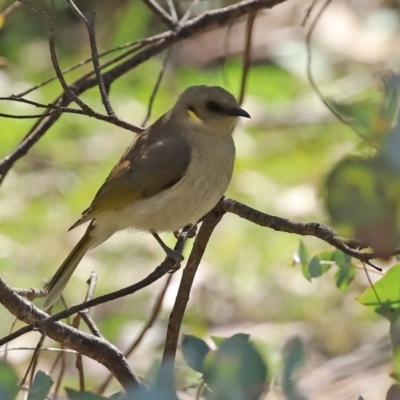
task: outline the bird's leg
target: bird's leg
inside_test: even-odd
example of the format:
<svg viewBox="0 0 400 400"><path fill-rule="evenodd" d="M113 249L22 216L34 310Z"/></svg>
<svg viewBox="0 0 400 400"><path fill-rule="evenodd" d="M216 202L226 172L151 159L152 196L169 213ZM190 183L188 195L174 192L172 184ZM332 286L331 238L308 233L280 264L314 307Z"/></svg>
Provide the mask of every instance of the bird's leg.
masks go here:
<svg viewBox="0 0 400 400"><path fill-rule="evenodd" d="M169 258L171 258L178 264L185 258L178 252L173 249L172 249L165 244L159 236L154 230L151 230L150 232L160 245L163 249Z"/></svg>

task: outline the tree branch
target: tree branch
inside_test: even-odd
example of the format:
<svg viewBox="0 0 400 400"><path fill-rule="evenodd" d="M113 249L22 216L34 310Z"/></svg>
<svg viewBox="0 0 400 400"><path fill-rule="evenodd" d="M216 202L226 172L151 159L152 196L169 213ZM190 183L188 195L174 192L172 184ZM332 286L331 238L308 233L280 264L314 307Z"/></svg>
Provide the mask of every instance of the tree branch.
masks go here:
<svg viewBox="0 0 400 400"><path fill-rule="evenodd" d="M139 386L139 379L131 369L123 355L115 346L105 340L80 331L60 322L44 323L49 320L47 314L29 302L18 295L0 278L0 301L8 310L20 320L26 323L45 334L59 343L79 352L97 361L109 369L125 389L131 388L133 386Z"/></svg>
<svg viewBox="0 0 400 400"><path fill-rule="evenodd" d="M209 240L216 226L222 218L225 212L219 203L213 210L206 215L203 221L195 240L194 245L186 266L184 270L178 292L173 309L171 313L168 325L163 356L163 364L169 363L173 365L178 343L180 329L194 279L196 273L207 246Z"/></svg>
<svg viewBox="0 0 400 400"><path fill-rule="evenodd" d="M353 239L344 239L328 226L318 223L304 223L291 221L280 217L273 216L263 213L248 206L228 198L224 198L222 202L222 206L225 212L229 212L238 215L238 216L263 227L267 227L272 229L278 231L306 236L314 236L324 241L347 254L379 270L382 270L369 262L378 256L374 253L364 252L354 249L352 246L358 242ZM397 254L397 249L394 253Z"/></svg>

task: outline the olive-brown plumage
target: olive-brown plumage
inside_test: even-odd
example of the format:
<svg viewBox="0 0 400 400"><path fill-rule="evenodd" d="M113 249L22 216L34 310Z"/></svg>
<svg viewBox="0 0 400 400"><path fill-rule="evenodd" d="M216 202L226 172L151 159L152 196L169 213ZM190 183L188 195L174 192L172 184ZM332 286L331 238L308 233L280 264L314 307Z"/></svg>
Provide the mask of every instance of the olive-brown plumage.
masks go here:
<svg viewBox="0 0 400 400"><path fill-rule="evenodd" d="M224 89L214 86L194 86L185 90L178 99L174 107L138 136L128 148L102 185L88 209L84 211L81 217L71 228L72 229L86 222L91 221L84 235L60 267L48 285L48 294L45 300L44 309L48 308L57 300L86 251L99 245L116 232L129 228L150 232L175 231L190 223L198 220L215 206L224 193L231 179L235 155L234 141L231 136L238 116L249 117L249 114L239 107L234 97ZM163 248L168 252L172 252L162 244Z"/></svg>

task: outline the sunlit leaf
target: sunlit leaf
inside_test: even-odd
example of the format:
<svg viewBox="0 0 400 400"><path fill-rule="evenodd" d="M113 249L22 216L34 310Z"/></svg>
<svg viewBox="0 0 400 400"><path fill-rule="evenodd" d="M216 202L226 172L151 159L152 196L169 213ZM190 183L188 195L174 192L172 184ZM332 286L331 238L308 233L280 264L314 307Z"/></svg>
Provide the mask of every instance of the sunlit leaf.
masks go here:
<svg viewBox="0 0 400 400"><path fill-rule="evenodd" d="M400 304L400 264L397 264L389 269L381 279L374 283L374 287L370 287L360 296L356 299L362 304L371 307L374 311L391 319L393 315L393 311L399 308Z"/></svg>

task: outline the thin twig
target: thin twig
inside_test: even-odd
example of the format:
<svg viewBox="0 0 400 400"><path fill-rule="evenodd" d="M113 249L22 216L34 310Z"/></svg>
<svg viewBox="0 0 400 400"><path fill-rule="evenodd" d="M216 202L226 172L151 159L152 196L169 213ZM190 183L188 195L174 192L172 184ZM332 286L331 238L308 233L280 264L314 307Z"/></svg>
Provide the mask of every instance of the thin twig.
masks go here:
<svg viewBox="0 0 400 400"><path fill-rule="evenodd" d="M48 18L49 34L49 44L50 54L52 65L56 73L58 79L64 91L64 94L69 97L84 111L88 114L92 114L93 110L78 97L67 83L62 73L58 60L57 53L55 47L54 27L55 9L54 4L54 0L51 0L51 4L52 10Z"/></svg>
<svg viewBox="0 0 400 400"><path fill-rule="evenodd" d="M170 11L171 17L174 23L174 29L178 20L178 16L176 10L173 0L166 0L167 3Z"/></svg>
<svg viewBox="0 0 400 400"><path fill-rule="evenodd" d="M142 0L155 14L159 16L162 21L166 24L168 28L173 29L174 29L175 25L175 23L173 19L155 0Z"/></svg>
<svg viewBox="0 0 400 400"><path fill-rule="evenodd" d="M90 23L88 20L75 4L73 0L67 0L70 6L79 19L84 23L87 29L88 33L91 52L93 64L94 69L97 80L97 85L99 88L101 97L105 108L108 115L112 117L117 117L109 101L108 94L108 90L105 85L102 74L99 59L96 40L94 24L95 18L95 13L93 13Z"/></svg>
<svg viewBox="0 0 400 400"><path fill-rule="evenodd" d="M7 362L8 353L9 347L8 348L9 343L7 343L5 347L4 352L2 359L3 362ZM15 318L11 325L10 330L10 332L12 332L14 328L18 321L18 320L19 319Z"/></svg>
<svg viewBox="0 0 400 400"><path fill-rule="evenodd" d="M144 47L160 39L160 34L148 38L132 42L129 42L119 46L117 46L100 54L99 53L99 58L105 57L105 56L124 49L126 48L130 48L129 50L118 56L109 60L100 66L103 69L125 58L130 55L134 52L139 50ZM44 86L59 78L55 75L50 78L45 80L40 83L14 95L16 97L22 97ZM65 75L70 72L75 70L93 61L91 57L61 71L63 75ZM83 76L88 77L93 76L94 71L92 71Z"/></svg>
<svg viewBox="0 0 400 400"><path fill-rule="evenodd" d="M36 330L40 330L55 322L68 317L87 308L90 308L134 293L153 283L172 270L176 267L176 260L167 257L155 270L142 280L132 285L114 292L104 295L83 303L73 306L54 315L39 319L33 324L32 323L0 339L0 347L10 341L15 339L26 333ZM23 302L23 298L20 297L10 289L0 276L0 303L6 306L7 295L3 299L1 293L9 293L10 290L14 296L18 296ZM180 237L175 245L174 249L181 254L187 237ZM33 308L41 312L41 310L37 309L34 305L30 303ZM16 310L10 310L15 316Z"/></svg>
<svg viewBox="0 0 400 400"><path fill-rule="evenodd" d="M78 372L79 388L80 391L83 392L85 391L85 377L82 358L82 354L78 352L77 351L76 357L75 366ZM79 312L74 318L72 323L72 327L76 329L79 329L79 323L80 325L81 316Z"/></svg>
<svg viewBox="0 0 400 400"><path fill-rule="evenodd" d="M159 315L164 297L168 287L172 279L173 275L169 274L163 287L156 299L155 303L151 312L150 318L148 319L140 332L126 352L123 354L128 358L138 346L141 342L149 330L153 325ZM110 373L100 385L96 392L99 394L103 394L106 389L114 376Z"/></svg>
<svg viewBox="0 0 400 400"><path fill-rule="evenodd" d="M46 292L45 289L25 288L13 288L14 291L21 296L26 298L31 301L36 299L37 298L41 298L46 296Z"/></svg>
<svg viewBox="0 0 400 400"><path fill-rule="evenodd" d="M200 1L201 0L193 0L188 8L186 12L180 20L179 22L182 23L186 22L191 16L193 10L197 5Z"/></svg>
<svg viewBox="0 0 400 400"><path fill-rule="evenodd" d="M238 102L240 106L243 103L246 91L246 87L248 75L251 65L251 55L252 39L254 24L257 15L257 11L248 14L247 19L246 30L245 47L243 56L241 85L239 98Z"/></svg>
<svg viewBox="0 0 400 400"><path fill-rule="evenodd" d="M44 312L23 298L14 293L0 277L0 301L6 308L20 320L30 325L30 331L39 330L56 341L97 361L110 370L125 389L141 385L139 379L130 367L122 353L114 346L105 340L75 329L63 323L54 320L57 315L50 317ZM82 308L86 308L87 302ZM76 312L81 310L75 310Z"/></svg>
<svg viewBox="0 0 400 400"><path fill-rule="evenodd" d="M312 4L308 7L307 7L304 18L301 24L302 27L304 27L308 20L311 14L311 13L315 6L318 1L319 0L313 0Z"/></svg>
<svg viewBox="0 0 400 400"><path fill-rule="evenodd" d="M1 13L3 18L4 19L5 19L17 8L21 5L21 2L19 1L14 1L14 3L12 4Z"/></svg>
<svg viewBox="0 0 400 400"><path fill-rule="evenodd" d="M47 18L47 13L39 7L33 4L27 0L17 0L20 2L26 5L34 11Z"/></svg>
<svg viewBox="0 0 400 400"><path fill-rule="evenodd" d="M55 363L54 364L54 368L60 359L61 360L61 364L60 371L57 378L55 385L53 398L57 400L57 395L61 387L62 378L63 378L66 368L66 354L63 350L57 358ZM65 346L61 345L61 349Z"/></svg>
<svg viewBox="0 0 400 400"><path fill-rule="evenodd" d="M172 47L168 49L159 72L157 79L152 91L149 102L146 116L142 124L144 128L149 119L151 115L152 110L155 98L157 94L163 78L165 73L166 68L172 51Z"/></svg>
<svg viewBox="0 0 400 400"><path fill-rule="evenodd" d="M43 343L46 336L42 334L36 346L29 364L27 369L19 385L19 388L22 388L25 384L29 374L31 371L31 376L30 380L32 383L35 370L35 368L37 364L37 360L39 352L40 349Z"/></svg>
<svg viewBox="0 0 400 400"><path fill-rule="evenodd" d="M92 333L95 336L103 338L103 336L98 328L92 319L90 315L90 309L86 309L79 312L79 314L86 324ZM88 281L87 282L89 286L88 289L86 296L85 301L86 302L90 300L94 297L94 294L97 283L98 277L97 275L93 270Z"/></svg>
<svg viewBox="0 0 400 400"><path fill-rule="evenodd" d="M328 7L332 0L326 0L322 7L318 12L315 18L312 22L308 32L306 36L306 44L307 58L306 69L308 80L311 86L318 97L322 102L332 113L338 120L351 129L358 135L365 140L374 147L376 147L367 136L363 134L358 130L351 124L339 113L334 109L319 88L314 79L312 72L312 57L311 42L312 36L317 25L324 11Z"/></svg>

